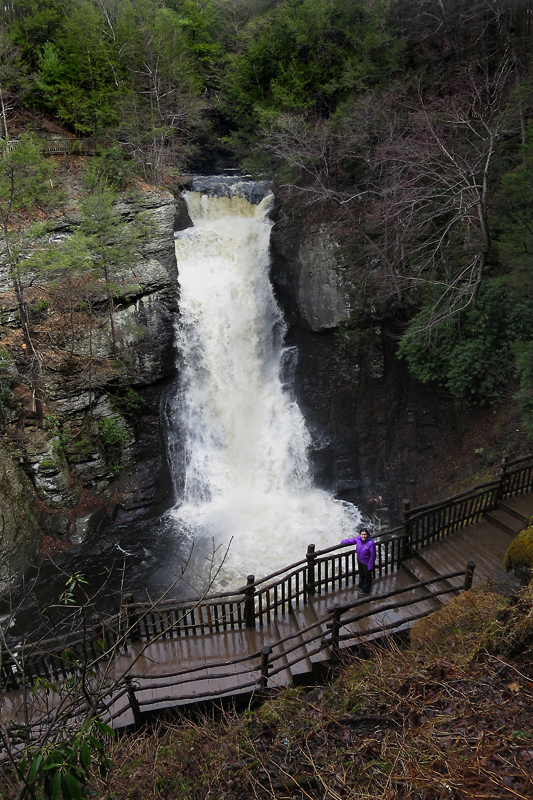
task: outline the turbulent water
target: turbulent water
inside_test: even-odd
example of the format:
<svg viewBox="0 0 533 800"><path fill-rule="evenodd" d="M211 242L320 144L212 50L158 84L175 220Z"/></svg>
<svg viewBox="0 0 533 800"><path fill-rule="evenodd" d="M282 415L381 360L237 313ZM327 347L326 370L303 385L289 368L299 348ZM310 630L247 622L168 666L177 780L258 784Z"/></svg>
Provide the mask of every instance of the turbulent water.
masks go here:
<svg viewBox="0 0 533 800"><path fill-rule="evenodd" d="M307 455L310 439L303 417L290 389L290 366L292 351L283 347L285 327L269 281L270 194L256 206L241 197L213 197L190 191L185 197L194 227L181 232L176 241L180 291L180 317L177 327L180 374L179 389L173 405L175 437L172 458L179 501L171 514L204 556L217 547L217 564L227 550L224 564L216 582L217 588L240 585L250 572L259 577L303 557L309 542L321 548L335 544L352 531L360 516L356 508L336 500L313 486Z"/></svg>

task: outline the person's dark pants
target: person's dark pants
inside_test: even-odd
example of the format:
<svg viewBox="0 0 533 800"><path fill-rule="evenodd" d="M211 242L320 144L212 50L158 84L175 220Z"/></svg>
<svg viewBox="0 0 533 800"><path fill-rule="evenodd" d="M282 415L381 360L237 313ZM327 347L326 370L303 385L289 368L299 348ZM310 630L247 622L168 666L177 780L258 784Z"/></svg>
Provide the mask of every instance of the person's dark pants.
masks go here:
<svg viewBox="0 0 533 800"><path fill-rule="evenodd" d="M365 565L359 562L358 564L359 576L359 588L361 591L366 593L370 591L372 583L372 570Z"/></svg>

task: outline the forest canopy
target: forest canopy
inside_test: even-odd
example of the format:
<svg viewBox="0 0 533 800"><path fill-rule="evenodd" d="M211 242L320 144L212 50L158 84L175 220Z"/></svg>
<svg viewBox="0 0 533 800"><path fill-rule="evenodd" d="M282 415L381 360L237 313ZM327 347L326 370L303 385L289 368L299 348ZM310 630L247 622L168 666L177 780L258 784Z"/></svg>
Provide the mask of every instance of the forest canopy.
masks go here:
<svg viewBox="0 0 533 800"><path fill-rule="evenodd" d="M168 182L169 175L186 169L209 170L231 166L274 177L280 199L298 213L326 214L338 233L362 308L347 329L378 323L399 339L399 352L417 379L439 383L455 397L486 403L516 392L529 430L533 436L533 127L532 0L60 0L13 0L0 10L0 147L23 132L39 114L54 118L68 133L93 139L98 149L101 174L116 190L136 172L153 183Z"/></svg>

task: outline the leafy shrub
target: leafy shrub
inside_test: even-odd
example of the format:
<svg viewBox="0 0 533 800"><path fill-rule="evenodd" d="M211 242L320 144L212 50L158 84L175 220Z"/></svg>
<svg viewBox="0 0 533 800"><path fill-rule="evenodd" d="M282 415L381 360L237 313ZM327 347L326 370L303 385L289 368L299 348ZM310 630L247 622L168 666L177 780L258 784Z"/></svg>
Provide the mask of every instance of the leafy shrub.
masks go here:
<svg viewBox="0 0 533 800"><path fill-rule="evenodd" d="M133 418L137 417L142 404L142 400L138 392L129 386L123 394L116 396L111 399L111 403L114 408L125 416Z"/></svg>
<svg viewBox="0 0 533 800"><path fill-rule="evenodd" d="M482 403L489 402L498 396L502 388L514 375L513 347L516 342L530 336L533 331L533 325L529 298L508 291L502 279L493 279L485 282L481 289L476 307L447 321L431 331L417 331L417 318L400 344L398 353L407 360L411 372L422 382L435 381L447 388L453 395Z"/></svg>
<svg viewBox="0 0 533 800"><path fill-rule="evenodd" d="M128 439L128 434L119 424L115 418L104 418L98 422L100 442L104 448L109 450L117 447L121 447Z"/></svg>
<svg viewBox="0 0 533 800"><path fill-rule="evenodd" d="M102 419L98 421L99 439L107 463L111 469L115 474L119 472L122 467L120 458L122 446L126 443L129 437L127 431L122 428L116 418L111 417Z"/></svg>
<svg viewBox="0 0 533 800"><path fill-rule="evenodd" d="M512 349L516 360L516 367L520 380L520 388L516 396L521 410L523 422L529 437L533 439L533 341L525 341L515 342Z"/></svg>

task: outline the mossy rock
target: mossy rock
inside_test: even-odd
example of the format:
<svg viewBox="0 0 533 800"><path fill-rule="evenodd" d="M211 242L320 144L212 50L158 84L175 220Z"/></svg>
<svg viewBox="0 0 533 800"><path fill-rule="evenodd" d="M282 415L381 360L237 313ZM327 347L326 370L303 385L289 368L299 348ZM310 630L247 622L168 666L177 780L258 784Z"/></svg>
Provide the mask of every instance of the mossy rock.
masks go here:
<svg viewBox="0 0 533 800"><path fill-rule="evenodd" d="M506 553L504 563L506 571L512 570L520 581L522 583L526 585L530 583L532 578L533 558L533 518L531 518L525 528L516 535Z"/></svg>
<svg viewBox="0 0 533 800"><path fill-rule="evenodd" d="M23 576L25 571L36 559L38 554L41 534L41 527L35 508L35 493L31 482L19 466L8 456L0 451L0 593L5 591Z"/></svg>

